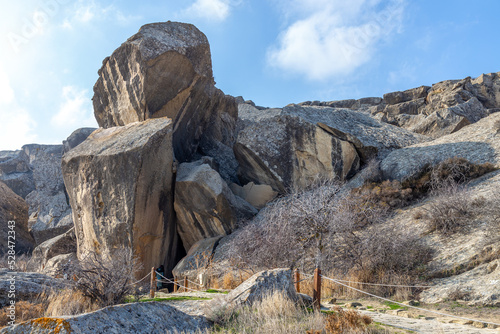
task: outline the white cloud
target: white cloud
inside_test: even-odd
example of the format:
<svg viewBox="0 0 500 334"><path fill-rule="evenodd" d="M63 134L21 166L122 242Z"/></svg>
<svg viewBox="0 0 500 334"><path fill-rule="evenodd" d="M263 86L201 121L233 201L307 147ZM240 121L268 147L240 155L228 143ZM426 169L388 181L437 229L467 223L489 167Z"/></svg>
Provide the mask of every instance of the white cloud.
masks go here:
<svg viewBox="0 0 500 334"><path fill-rule="evenodd" d="M332 0L293 0L287 9L282 9L286 17L298 17L282 33L278 40L278 44L270 48L268 54L268 64L286 72L303 75L312 80L323 80L348 74L368 62L373 57L381 42L401 29L404 6L403 0L390 0L387 4L383 5L380 0L354 0L350 1Z"/></svg>
<svg viewBox="0 0 500 334"><path fill-rule="evenodd" d="M16 101L14 91L10 85L10 81L8 76L0 66L0 119L2 120L0 123L0 150L12 150L21 148L22 145L35 141L37 138L34 131L36 124L27 111L20 107Z"/></svg>
<svg viewBox="0 0 500 334"><path fill-rule="evenodd" d="M81 90L74 86L66 86L62 88L61 104L59 110L51 119L51 124L58 129L64 129L69 132L77 128L90 126L93 127L97 125L94 119L90 98L87 90Z"/></svg>
<svg viewBox="0 0 500 334"><path fill-rule="evenodd" d="M183 14L189 17L203 18L212 21L223 21L229 16L231 8L231 0L196 0L193 4L186 9Z"/></svg>
<svg viewBox="0 0 500 334"><path fill-rule="evenodd" d="M110 21L124 25L129 24L140 19L140 16L126 15L120 10L113 5L103 6L94 0L89 1L79 0L74 3L74 4L68 11L68 16L62 21L61 27L65 29L73 29L74 26L80 24L88 24L97 21Z"/></svg>

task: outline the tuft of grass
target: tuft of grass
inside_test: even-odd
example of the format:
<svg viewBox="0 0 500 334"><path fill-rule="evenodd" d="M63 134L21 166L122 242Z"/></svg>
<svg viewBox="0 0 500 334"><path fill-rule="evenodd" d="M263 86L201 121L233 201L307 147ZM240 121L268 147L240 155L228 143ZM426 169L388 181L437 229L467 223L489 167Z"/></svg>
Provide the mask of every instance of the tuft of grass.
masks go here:
<svg viewBox="0 0 500 334"><path fill-rule="evenodd" d="M222 294L227 294L230 292L228 291L223 291L215 289L208 289L203 292L209 293Z"/></svg>
<svg viewBox="0 0 500 334"><path fill-rule="evenodd" d="M388 306L391 310L396 310L400 309L407 310L407 307L404 307L398 304L386 301L385 300L384 305Z"/></svg>

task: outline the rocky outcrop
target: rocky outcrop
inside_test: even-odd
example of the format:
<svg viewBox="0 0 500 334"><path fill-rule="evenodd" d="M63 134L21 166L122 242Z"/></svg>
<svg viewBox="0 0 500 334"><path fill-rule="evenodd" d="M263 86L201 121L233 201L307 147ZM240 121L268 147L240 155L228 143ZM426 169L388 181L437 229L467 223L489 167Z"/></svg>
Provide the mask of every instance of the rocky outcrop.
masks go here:
<svg viewBox="0 0 500 334"><path fill-rule="evenodd" d="M174 205L178 221L178 231L186 250L190 249L193 244L202 239L229 234L236 226L237 220L249 218L256 214L257 210L244 200L234 195L228 186L218 173L208 164L201 160L190 163L183 163L178 166L175 187L175 201Z"/></svg>
<svg viewBox="0 0 500 334"><path fill-rule="evenodd" d="M28 230L28 206L25 201L2 182L0 182L0 254L5 254L10 250L16 253L28 253L34 248L34 241ZM10 221L15 222L9 224Z"/></svg>
<svg viewBox="0 0 500 334"><path fill-rule="evenodd" d="M24 150L18 150L16 151L0 151L0 180L3 182L18 195L24 198L35 189L35 184L33 180L33 174L30 167L29 159Z"/></svg>
<svg viewBox="0 0 500 334"><path fill-rule="evenodd" d="M495 113L481 120L476 123L463 128L457 132L437 139L433 141L417 144L392 152L381 162L380 166L385 178L401 180L411 177L421 171L426 164L435 165L444 160L455 157L460 157L465 158L471 162L480 163L491 162L500 168L500 113Z"/></svg>
<svg viewBox="0 0 500 334"><path fill-rule="evenodd" d="M76 253L77 249L76 248L76 238L74 228L72 228L64 234L55 237L46 241L39 245L33 250L31 258L28 263L27 267L28 271L42 272L46 265L49 260L56 256L61 255L67 254Z"/></svg>
<svg viewBox="0 0 500 334"><path fill-rule="evenodd" d="M47 240L65 232L73 226L71 215L71 210L66 195L61 169L61 161L63 150L63 145L43 145L33 144L23 146L23 150L26 152L33 170L33 177L36 189L25 198L29 206L30 222L29 221L30 230L37 244L39 244Z"/></svg>
<svg viewBox="0 0 500 334"><path fill-rule="evenodd" d="M152 118L167 117L173 119L173 146L176 159L181 162L189 161L196 151L201 151L205 155L213 156L218 164L222 167L221 174L225 179L236 179L234 172L236 165L232 152L232 146L235 140L234 133L237 117L237 107L234 99L215 88L211 64L210 46L205 35L192 25L174 22L147 24L124 43L109 57L105 59L99 73L99 78L94 87L94 95L93 100L95 116L100 126L105 128L127 124Z"/></svg>
<svg viewBox="0 0 500 334"><path fill-rule="evenodd" d="M67 139L63 141L63 153L67 152L81 143L86 140L91 133L97 129L95 128L80 128L72 132L72 133Z"/></svg>
<svg viewBox="0 0 500 334"><path fill-rule="evenodd" d="M238 138L234 149L239 165L239 176L242 183L252 182L271 186L274 190L282 193L291 188L304 188L321 178L331 179L335 177L345 179L353 175L359 168L361 162L365 162L377 156L383 157L393 150L427 140L426 137L389 125L374 119L367 114L344 109L325 107L290 105L282 109L259 110L249 105L240 104L239 111Z"/></svg>
<svg viewBox="0 0 500 334"><path fill-rule="evenodd" d="M234 305L246 305L250 306L255 302L259 301L273 293L280 293L292 300L298 300L294 285L293 284L291 270L289 269L276 269L259 272L255 274L229 293L224 299L226 303Z"/></svg>
<svg viewBox="0 0 500 334"><path fill-rule="evenodd" d="M37 273L23 272L11 272L6 269L0 269L0 307L3 307L9 304L10 300L8 297L12 282L15 282L15 293L16 301L26 300L30 301L34 300L43 293L48 293L55 290L64 288L68 286L68 282L64 280Z"/></svg>
<svg viewBox="0 0 500 334"><path fill-rule="evenodd" d="M234 183L231 184L230 187L234 194L242 198L249 203L254 207L260 210L260 209L264 208L266 204L273 200L279 194L275 191L273 191L272 187L268 185L261 185L250 182L242 187Z"/></svg>
<svg viewBox="0 0 500 334"><path fill-rule="evenodd" d="M207 266L211 261L214 252L222 236L213 237L201 240L192 245L187 254L175 267L172 272L175 277L188 277L192 280L197 280L200 278L200 274L203 274Z"/></svg>
<svg viewBox="0 0 500 334"><path fill-rule="evenodd" d="M134 334L139 333L150 334L197 333L208 328L209 324L205 317L199 316L192 316L180 311L173 307L164 303L158 302L147 302L145 303L133 303L107 307L94 312L73 316L68 316L57 318L42 318L30 320L26 322L3 328L0 333L68 333L80 334L95 333L111 333Z"/></svg>
<svg viewBox="0 0 500 334"><path fill-rule="evenodd" d="M116 248L131 248L140 259L144 266L143 272L137 274L141 277L145 275L151 267L164 264L168 274L175 264L178 238L174 219L173 200L171 191L173 179L172 121L167 118L159 118L112 128L95 130L84 142L65 154L62 163L63 175L72 208L79 256L90 250L106 255Z"/></svg>

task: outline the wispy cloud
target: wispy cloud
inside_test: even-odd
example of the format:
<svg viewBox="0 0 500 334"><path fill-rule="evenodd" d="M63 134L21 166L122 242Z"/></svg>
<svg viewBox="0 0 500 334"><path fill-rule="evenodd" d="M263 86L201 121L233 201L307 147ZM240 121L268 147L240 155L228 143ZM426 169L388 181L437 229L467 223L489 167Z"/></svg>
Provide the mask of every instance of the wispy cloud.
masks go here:
<svg viewBox="0 0 500 334"><path fill-rule="evenodd" d="M354 0L350 1L336 0L295 0L286 8L282 9L287 19L294 18L278 38L277 44L270 48L268 54L268 64L285 72L302 75L311 80L323 80L346 75L370 61L383 41L401 30L403 14L405 5L403 0Z"/></svg>
<svg viewBox="0 0 500 334"><path fill-rule="evenodd" d="M61 104L57 113L51 119L51 124L58 129L64 129L69 132L79 127L94 126L98 125L94 119L90 97L88 95L88 90L83 90L73 86L66 86L62 88L61 100Z"/></svg>
<svg viewBox="0 0 500 334"><path fill-rule="evenodd" d="M115 23L124 24L129 24L142 18L141 16L127 15L113 5L103 6L94 0L89 1L77 0L68 11L68 15L63 21L61 26L66 29L73 29L75 25L82 24L89 24L98 21L110 20Z"/></svg>
<svg viewBox="0 0 500 334"><path fill-rule="evenodd" d="M230 0L197 0L182 12L182 16L205 19L209 21L213 21L220 22L225 20L230 14L231 9L235 2Z"/></svg>

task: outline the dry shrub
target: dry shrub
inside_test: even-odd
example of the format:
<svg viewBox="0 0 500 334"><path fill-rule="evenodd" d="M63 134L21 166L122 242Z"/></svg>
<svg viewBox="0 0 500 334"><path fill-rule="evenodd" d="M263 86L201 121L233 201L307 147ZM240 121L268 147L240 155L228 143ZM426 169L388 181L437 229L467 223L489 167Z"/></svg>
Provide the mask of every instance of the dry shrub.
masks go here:
<svg viewBox="0 0 500 334"><path fill-rule="evenodd" d="M326 333L331 334L359 333L365 333L368 325L372 324L372 319L366 315L362 315L354 310L345 310L337 307L334 313L329 314L326 320L326 325L325 327Z"/></svg>
<svg viewBox="0 0 500 334"><path fill-rule="evenodd" d="M26 272L27 270L27 264L31 257L30 255L24 254L17 254L16 257L15 262L15 266L14 271L19 272ZM12 259L7 258L10 256L6 253L0 256L0 268L8 268L10 271L10 267L8 263L8 262L12 260Z"/></svg>
<svg viewBox="0 0 500 334"><path fill-rule="evenodd" d="M443 161L435 166L428 165L424 167L420 173L402 182L395 180L391 181L387 180L381 182L379 178L367 178L363 186L352 190L353 195L362 199L367 205L378 208L385 208L393 210L407 206L424 197L429 195L431 191L457 184L463 184L471 180L498 169L491 163L476 164L469 162L467 159L455 157Z"/></svg>
<svg viewBox="0 0 500 334"><path fill-rule="evenodd" d="M223 277L223 281L222 283L223 289L228 289L230 290L236 288L239 284L240 283L236 281L234 276L232 272L227 272Z"/></svg>
<svg viewBox="0 0 500 334"><path fill-rule="evenodd" d="M122 249L116 251L109 256L102 256L94 252L88 252L80 261L70 262L61 270L75 278L75 289L80 292L83 296L89 298L101 307L117 304L123 302L126 296L134 293L134 283L136 275L142 268L138 258L133 256L130 250Z"/></svg>
<svg viewBox="0 0 500 334"><path fill-rule="evenodd" d="M16 316L16 323L26 321L32 319L39 318L44 316L45 306L43 303L39 302L20 301L15 304ZM0 310L0 327L7 326L9 321L12 321L8 317L10 311L7 306Z"/></svg>
<svg viewBox="0 0 500 334"><path fill-rule="evenodd" d="M428 223L430 231L436 231L445 235L460 232L464 232L476 215L478 207L481 207L481 201L477 199L473 199L469 191L466 189L457 185L450 185L436 190L431 202L425 210L424 218Z"/></svg>

